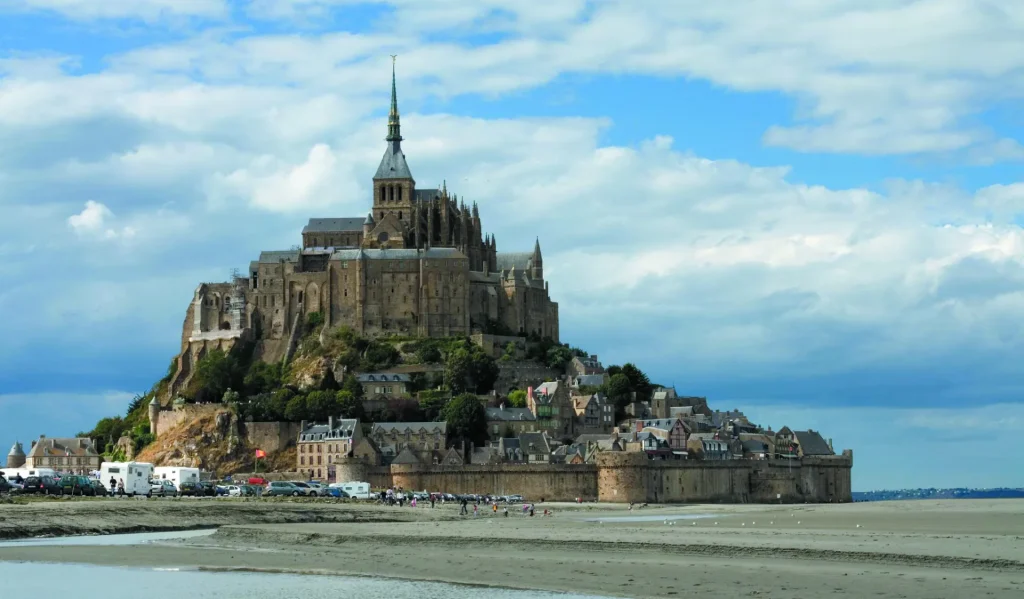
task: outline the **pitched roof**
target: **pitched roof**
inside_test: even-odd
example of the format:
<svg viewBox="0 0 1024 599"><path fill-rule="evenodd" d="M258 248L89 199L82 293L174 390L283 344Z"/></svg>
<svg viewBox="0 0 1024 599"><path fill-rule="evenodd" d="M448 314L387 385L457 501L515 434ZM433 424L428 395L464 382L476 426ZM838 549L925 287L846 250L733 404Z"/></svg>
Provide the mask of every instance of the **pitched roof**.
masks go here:
<svg viewBox="0 0 1024 599"><path fill-rule="evenodd" d="M440 191L436 189L415 189L414 193L414 197L416 201L431 201L435 198L440 196Z"/></svg>
<svg viewBox="0 0 1024 599"><path fill-rule="evenodd" d="M834 455L834 451L830 448L828 444L817 431L809 430L805 431L793 431L796 437L802 451L803 455Z"/></svg>
<svg viewBox="0 0 1024 599"><path fill-rule="evenodd" d="M500 252L496 254L496 264L497 270L510 270L514 268L518 270L524 270L529 269L532 265L533 252Z"/></svg>
<svg viewBox="0 0 1024 599"><path fill-rule="evenodd" d="M374 423L371 430L375 432L389 433L393 431L404 434L407 429L411 433L418 433L422 428L429 433L438 432L442 434L446 433L447 422L404 422L386 423L382 422Z"/></svg>
<svg viewBox="0 0 1024 599"><path fill-rule="evenodd" d="M317 424L319 423L308 424L307 427L300 432L299 441L318 441L330 439L350 439L355 435L358 429L359 423L359 419L338 419L334 421L334 426L332 429L329 423Z"/></svg>
<svg viewBox="0 0 1024 599"><path fill-rule="evenodd" d="M299 258L299 250L285 250L283 251L261 251L259 259L259 263L277 263L281 261L292 262L297 262Z"/></svg>
<svg viewBox="0 0 1024 599"><path fill-rule="evenodd" d="M604 375L600 374L591 374L587 375L581 375L575 378L575 382L577 385L584 386L601 386L604 382Z"/></svg>
<svg viewBox="0 0 1024 599"><path fill-rule="evenodd" d="M365 217L343 217L341 218L310 218L307 225L302 229L302 233L348 232L357 232L362 231L362 226L366 220Z"/></svg>
<svg viewBox="0 0 1024 599"><path fill-rule="evenodd" d="M546 434L542 432L524 432L519 434L520 446L524 454L534 453L551 454L550 445Z"/></svg>
<svg viewBox="0 0 1024 599"><path fill-rule="evenodd" d="M421 463L419 459L409 447L405 447L391 462L391 464L419 464Z"/></svg>
<svg viewBox="0 0 1024 599"><path fill-rule="evenodd" d="M383 373L377 372L375 373L360 373L356 374L356 378L360 383L375 382L410 382L412 377L408 374L400 373Z"/></svg>
<svg viewBox="0 0 1024 599"><path fill-rule="evenodd" d="M66 456L90 457L99 455L94 447L92 440L88 438L59 438L41 437L31 448L27 457Z"/></svg>
<svg viewBox="0 0 1024 599"><path fill-rule="evenodd" d="M9 452L8 457L26 457L21 443L16 441Z"/></svg>
<svg viewBox="0 0 1024 599"><path fill-rule="evenodd" d="M389 143L382 158L378 168L373 178L378 180L383 179L412 179L412 175L403 152L398 144L393 143Z"/></svg>
<svg viewBox="0 0 1024 599"><path fill-rule="evenodd" d="M486 419L489 421L533 421L537 419L532 412L527 408L501 408L489 407L485 409L486 413Z"/></svg>

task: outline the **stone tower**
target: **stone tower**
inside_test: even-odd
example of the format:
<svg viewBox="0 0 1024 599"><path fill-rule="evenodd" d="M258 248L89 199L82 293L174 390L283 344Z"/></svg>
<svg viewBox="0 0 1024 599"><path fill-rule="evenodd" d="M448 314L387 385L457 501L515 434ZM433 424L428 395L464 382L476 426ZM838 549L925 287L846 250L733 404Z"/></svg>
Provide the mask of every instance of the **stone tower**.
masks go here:
<svg viewBox="0 0 1024 599"><path fill-rule="evenodd" d="M158 429L158 423L160 411L160 406L158 398L154 397L151 401L148 407L148 413L150 424L150 434L156 436Z"/></svg>
<svg viewBox="0 0 1024 599"><path fill-rule="evenodd" d="M20 442L15 442L8 454L6 462L6 468L21 468L25 465L26 459L26 455Z"/></svg>
<svg viewBox="0 0 1024 599"><path fill-rule="evenodd" d="M387 215L393 215L408 229L413 217L415 183L401 147L402 136L401 136L394 66L393 63L391 102L388 120L387 147L373 179L374 196L373 214L379 223Z"/></svg>

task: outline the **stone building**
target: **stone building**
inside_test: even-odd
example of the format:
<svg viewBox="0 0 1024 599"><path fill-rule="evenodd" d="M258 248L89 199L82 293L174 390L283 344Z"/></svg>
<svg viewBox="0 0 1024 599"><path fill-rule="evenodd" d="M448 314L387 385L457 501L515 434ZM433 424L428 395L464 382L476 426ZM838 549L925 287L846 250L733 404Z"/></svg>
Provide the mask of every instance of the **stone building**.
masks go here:
<svg viewBox="0 0 1024 599"><path fill-rule="evenodd" d="M41 435L38 441L33 441L30 449L25 458L24 468L50 468L59 472L83 475L87 475L100 468L102 457L96 450L91 439L87 438L49 438Z"/></svg>
<svg viewBox="0 0 1024 599"><path fill-rule="evenodd" d="M570 397L577 420L576 427L577 434L594 434L609 433L615 428L614 413L614 404L601 394L595 394Z"/></svg>
<svg viewBox="0 0 1024 599"><path fill-rule="evenodd" d="M407 448L417 454L425 452L442 452L446 449L447 441L447 428L445 422L405 422L401 423L373 423L369 436L378 448L384 461L392 460Z"/></svg>
<svg viewBox="0 0 1024 599"><path fill-rule="evenodd" d="M26 455L20 442L15 442L7 456L6 463L6 468L20 468L24 466L26 461Z"/></svg>
<svg viewBox="0 0 1024 599"><path fill-rule="evenodd" d="M437 188L418 188L401 146L401 134L394 72L385 151L372 182L371 212L365 217L311 218L301 233L301 247L280 251L265 251L230 283L203 283L196 289L183 332L182 358L172 384L172 394L188 383L194 362L212 345L223 348L248 335L258 340L258 355L267 361L281 359L294 349L305 316L317 312L328 327L346 326L365 336L402 335L441 337L496 330L559 339L558 304L550 300L538 238L531 252L500 253L494 236L484 233L479 207L460 199L443 184Z"/></svg>
<svg viewBox="0 0 1024 599"><path fill-rule="evenodd" d="M326 424L321 424L302 422L297 441L296 461L297 471L310 473L310 477L319 479L330 478L330 466L343 462L352 456L353 447L361 440L362 434L358 419L336 419L331 416Z"/></svg>
<svg viewBox="0 0 1024 599"><path fill-rule="evenodd" d="M553 381L544 383L534 388L527 388L527 406L539 421L548 421L544 427L552 438L560 440L565 439L570 439L576 436L576 414L573 404L570 399L568 385L565 381Z"/></svg>

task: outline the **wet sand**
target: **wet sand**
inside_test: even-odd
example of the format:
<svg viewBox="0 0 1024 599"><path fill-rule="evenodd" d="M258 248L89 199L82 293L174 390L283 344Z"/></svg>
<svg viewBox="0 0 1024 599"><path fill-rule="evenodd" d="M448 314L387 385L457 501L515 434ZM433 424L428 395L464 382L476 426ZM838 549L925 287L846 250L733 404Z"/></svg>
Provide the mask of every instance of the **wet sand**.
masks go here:
<svg viewBox="0 0 1024 599"><path fill-rule="evenodd" d="M834 596L857 598L1024 597L1024 500L961 500L798 506L711 506L657 507L628 513L620 506L555 506L554 517L494 516L459 518L454 507L399 510L416 515L416 522L299 523L228 526L209 537L136 547L0 547L0 560L65 561L132 566L195 566L204 568L381 576L628 597L784 597L788 599ZM654 522L619 522L612 519L630 515L655 516ZM687 514L710 517L667 524L665 518Z"/></svg>

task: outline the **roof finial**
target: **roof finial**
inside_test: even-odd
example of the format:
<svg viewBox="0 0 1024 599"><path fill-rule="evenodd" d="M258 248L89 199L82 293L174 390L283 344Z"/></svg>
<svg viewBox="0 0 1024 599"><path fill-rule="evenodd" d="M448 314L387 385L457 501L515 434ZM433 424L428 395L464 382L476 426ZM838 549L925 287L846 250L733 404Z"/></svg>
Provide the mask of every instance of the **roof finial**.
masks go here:
<svg viewBox="0 0 1024 599"><path fill-rule="evenodd" d="M400 121L397 100L397 95L395 73L395 64L397 55L391 55L393 63L391 102L388 120L388 134L386 141L392 142L398 144L402 139L400 132Z"/></svg>

